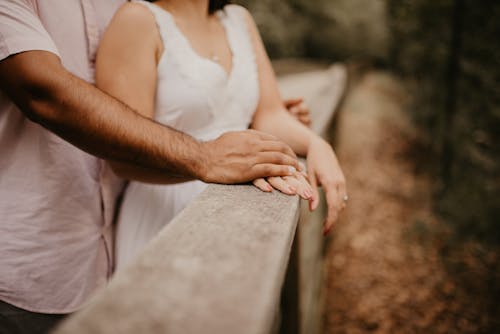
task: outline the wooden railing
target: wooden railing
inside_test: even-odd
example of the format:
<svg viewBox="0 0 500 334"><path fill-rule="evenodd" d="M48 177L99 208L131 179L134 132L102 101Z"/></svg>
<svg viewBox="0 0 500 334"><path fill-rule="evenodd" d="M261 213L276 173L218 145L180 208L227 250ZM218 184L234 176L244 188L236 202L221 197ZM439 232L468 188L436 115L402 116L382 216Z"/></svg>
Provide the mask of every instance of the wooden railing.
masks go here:
<svg viewBox="0 0 500 334"><path fill-rule="evenodd" d="M107 287L97 294L85 308L70 317L56 330L56 334L113 333L127 334L146 333L266 333L280 332L289 333L314 333L319 331L319 288L321 284L321 213L315 214L316 221L302 209L297 196L287 196L278 192L264 193L249 185L214 185L210 186L158 234L130 267L116 274ZM312 111L313 127L318 133L325 134L338 104L345 84L345 69L337 64L326 70L313 71L281 77L280 84L284 96L304 96ZM310 220L309 224L297 223L301 220Z"/></svg>

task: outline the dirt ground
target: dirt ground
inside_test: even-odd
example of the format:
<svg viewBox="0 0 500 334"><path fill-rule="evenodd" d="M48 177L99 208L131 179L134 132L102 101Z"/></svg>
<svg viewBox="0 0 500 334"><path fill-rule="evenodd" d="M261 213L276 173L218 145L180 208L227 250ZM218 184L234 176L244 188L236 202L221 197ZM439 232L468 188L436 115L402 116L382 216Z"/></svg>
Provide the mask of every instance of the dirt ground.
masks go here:
<svg viewBox="0 0 500 334"><path fill-rule="evenodd" d="M432 213L431 184L433 179L421 171L422 157L418 152L417 134L402 110L408 106L409 97L398 81L386 73L372 71L359 79L349 91L339 115L336 138L337 152L347 178L350 199L348 206L328 241L326 261L326 304L324 316L324 333L500 333L498 314L498 253L473 242L450 246L451 235L449 228Z"/></svg>

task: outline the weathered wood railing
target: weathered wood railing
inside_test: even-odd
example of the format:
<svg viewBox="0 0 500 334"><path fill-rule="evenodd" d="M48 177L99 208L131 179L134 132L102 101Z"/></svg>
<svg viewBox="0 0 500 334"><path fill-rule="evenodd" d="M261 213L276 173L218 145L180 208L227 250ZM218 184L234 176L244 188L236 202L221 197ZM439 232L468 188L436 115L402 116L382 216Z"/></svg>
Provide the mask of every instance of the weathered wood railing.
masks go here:
<svg viewBox="0 0 500 334"><path fill-rule="evenodd" d="M107 287L93 298L86 307L69 318L56 330L56 334L113 333L127 334L146 333L273 333L281 326L281 332L291 332L316 333L319 312L317 305L321 280L321 250L322 240L320 223L301 224L296 235L299 216L308 220L297 196L286 196L278 192L264 193L248 185L227 186L223 185L211 185L199 197L176 217L147 247L131 266L116 274ZM314 131L325 134L345 84L345 72L343 67L337 65L326 70L314 71L282 77L279 82L284 96L304 96L312 111ZM287 268L289 268L283 297L285 301L280 315L280 297ZM294 249L290 265L289 261L292 244Z"/></svg>

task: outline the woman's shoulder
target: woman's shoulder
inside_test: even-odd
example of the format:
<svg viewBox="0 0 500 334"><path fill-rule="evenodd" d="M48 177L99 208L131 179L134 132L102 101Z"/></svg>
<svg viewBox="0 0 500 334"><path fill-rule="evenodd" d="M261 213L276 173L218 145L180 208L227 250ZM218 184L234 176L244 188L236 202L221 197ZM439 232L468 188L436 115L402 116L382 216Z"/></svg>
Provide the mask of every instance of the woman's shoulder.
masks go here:
<svg viewBox="0 0 500 334"><path fill-rule="evenodd" d="M130 50L136 53L153 51L158 52L161 44L155 18L152 12L145 6L138 2L127 2L121 6L115 14L102 37L100 44L98 53L101 54L104 52L114 56L118 53Z"/></svg>
<svg viewBox="0 0 500 334"><path fill-rule="evenodd" d="M246 27L249 31L252 37L256 37L254 35L258 34L258 30L254 19L252 15L248 10L248 9L240 5L234 4L229 4L224 7L224 11L230 16L236 17L237 20L243 21Z"/></svg>
<svg viewBox="0 0 500 334"><path fill-rule="evenodd" d="M224 11L230 16L235 18L236 20L243 21L247 27L249 26L251 27L255 25L255 23L252 15L248 10L248 9L243 6L235 4L229 4L224 7Z"/></svg>
<svg viewBox="0 0 500 334"><path fill-rule="evenodd" d="M131 2L127 2L121 6L115 14L113 20L114 23L119 22L119 24L139 28L150 28L155 25L155 18L153 12L148 7L149 3L141 1L133 1Z"/></svg>
<svg viewBox="0 0 500 334"><path fill-rule="evenodd" d="M224 7L224 11L230 15L237 15L245 18L246 20L249 15L251 18L251 15L249 11L243 6L236 4L229 4Z"/></svg>

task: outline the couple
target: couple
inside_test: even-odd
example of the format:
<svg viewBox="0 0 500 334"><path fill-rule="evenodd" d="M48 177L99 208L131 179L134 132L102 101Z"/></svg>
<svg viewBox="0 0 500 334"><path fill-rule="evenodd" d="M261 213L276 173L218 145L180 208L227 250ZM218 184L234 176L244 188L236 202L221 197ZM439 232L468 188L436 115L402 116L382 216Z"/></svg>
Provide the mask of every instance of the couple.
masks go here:
<svg viewBox="0 0 500 334"><path fill-rule="evenodd" d="M251 15L242 6L226 5L226 1L169 1L159 0L154 2L136 1L126 4L116 13L103 37L97 54L96 71L96 83L99 88L130 106L145 116L188 134L201 141L212 140L227 132L244 130L250 128L276 136L288 144L297 155L308 156L311 183L316 184L314 171L319 169L325 173L338 173L334 154L328 145L288 113L282 102L272 68ZM162 175L119 163L110 162L113 170L124 179L136 180L128 185L118 219L116 239L116 264L118 268L129 262L150 239L188 203L206 187L206 183ZM312 210L317 207L318 199L316 188L310 185L303 173L296 171L293 175L254 179L253 184L266 193L274 188L287 194L297 194L309 201ZM345 189L334 189L338 194L336 206L341 209ZM326 224L325 233L331 227Z"/></svg>
<svg viewBox="0 0 500 334"><path fill-rule="evenodd" d="M311 209L317 208L317 184L324 186L329 208L324 231L328 232L344 205L344 178L331 147L288 114L280 98L272 69L252 19L243 8L220 1L194 0L161 0L153 4L140 1L123 5L107 28L109 21L124 0L10 0L0 2L0 216L0 331L40 333L59 320L62 315L78 310L95 290L105 284L112 271L113 244L112 225L115 201L123 183L114 174L132 181L126 191L119 217L116 248L119 266L128 262L152 236L206 186L203 182L237 183L250 181L265 192L275 188L288 194L298 194L309 200ZM307 156L308 180L294 169L300 168L294 154ZM100 160L94 156L107 159L114 173ZM91 85L95 78L99 90Z"/></svg>

